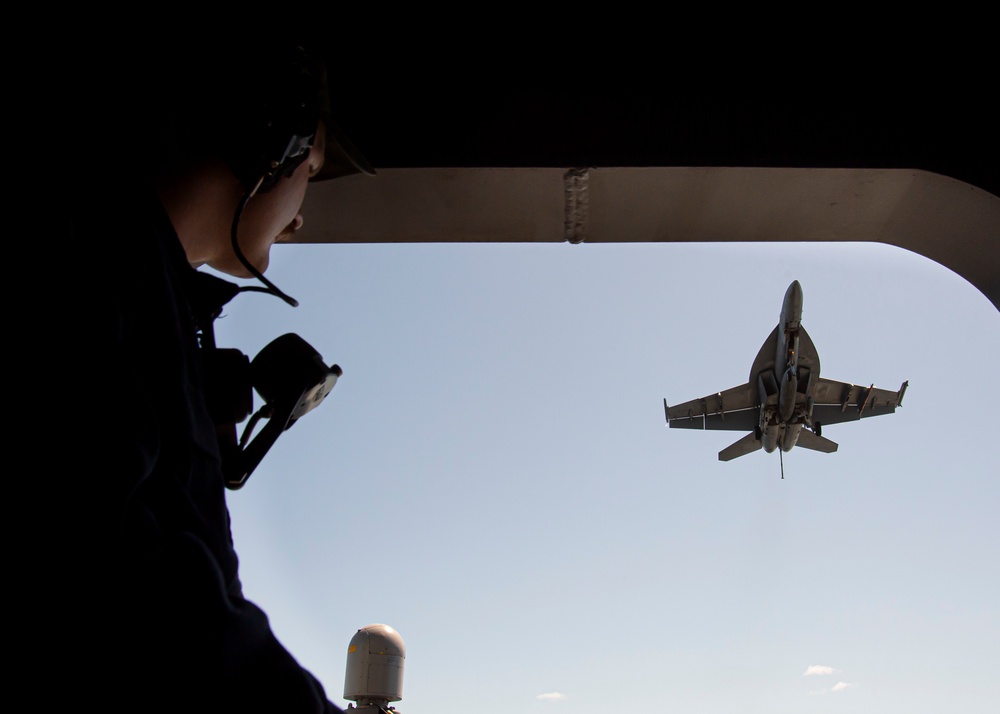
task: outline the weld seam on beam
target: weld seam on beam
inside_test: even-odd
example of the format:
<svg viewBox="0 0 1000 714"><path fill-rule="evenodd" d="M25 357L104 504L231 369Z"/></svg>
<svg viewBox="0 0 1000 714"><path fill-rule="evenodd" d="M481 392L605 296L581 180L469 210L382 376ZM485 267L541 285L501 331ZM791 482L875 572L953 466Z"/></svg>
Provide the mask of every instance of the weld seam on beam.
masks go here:
<svg viewBox="0 0 1000 714"><path fill-rule="evenodd" d="M569 243L578 244L585 241L589 219L589 169L570 169L564 175L565 212L564 221L564 237Z"/></svg>

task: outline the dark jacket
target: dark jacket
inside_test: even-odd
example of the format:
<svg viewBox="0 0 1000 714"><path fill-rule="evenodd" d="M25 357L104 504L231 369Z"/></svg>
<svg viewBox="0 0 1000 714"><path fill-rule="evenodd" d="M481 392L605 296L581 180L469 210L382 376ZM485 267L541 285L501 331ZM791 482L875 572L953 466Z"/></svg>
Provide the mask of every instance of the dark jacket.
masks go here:
<svg viewBox="0 0 1000 714"><path fill-rule="evenodd" d="M205 405L202 364L193 313L203 309L202 300L225 283L191 268L166 214L150 192L124 190L106 207L92 197L79 202L70 218L71 266L67 293L57 323L65 330L55 341L80 347L64 361L72 367L72 387L83 410L64 416L65 435L51 470L57 481L49 491L60 508L44 536L48 568L34 645L38 652L55 652L63 665L53 668L53 693L96 704L100 711L241 711L336 712L317 680L300 666L273 635L264 612L243 596L231 535L215 429Z"/></svg>

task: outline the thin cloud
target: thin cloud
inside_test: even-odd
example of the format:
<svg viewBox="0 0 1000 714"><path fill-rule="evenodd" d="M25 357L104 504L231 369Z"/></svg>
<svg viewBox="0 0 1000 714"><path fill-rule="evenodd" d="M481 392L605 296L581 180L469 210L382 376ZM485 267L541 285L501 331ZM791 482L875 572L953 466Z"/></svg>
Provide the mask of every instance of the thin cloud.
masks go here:
<svg viewBox="0 0 1000 714"><path fill-rule="evenodd" d="M555 692L551 692L547 693L543 693L536 696L537 699L542 701L561 700L565 699L566 697L565 693Z"/></svg>
<svg viewBox="0 0 1000 714"><path fill-rule="evenodd" d="M856 686L854 683L850 683L839 681L835 685L829 688L825 688L820 690L813 690L806 693L810 696L825 696L829 694L834 694L839 693Z"/></svg>
<svg viewBox="0 0 1000 714"><path fill-rule="evenodd" d="M835 672L834 668L822 665L809 665L803 676L824 675L829 675Z"/></svg>

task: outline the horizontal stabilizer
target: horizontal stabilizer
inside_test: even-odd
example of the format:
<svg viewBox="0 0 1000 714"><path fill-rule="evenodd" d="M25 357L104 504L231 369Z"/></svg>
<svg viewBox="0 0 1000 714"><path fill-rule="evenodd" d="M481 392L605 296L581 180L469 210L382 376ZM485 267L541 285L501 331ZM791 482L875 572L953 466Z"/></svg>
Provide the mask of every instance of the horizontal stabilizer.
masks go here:
<svg viewBox="0 0 1000 714"><path fill-rule="evenodd" d="M804 427L799 433L796 446L826 453L831 453L836 452L838 448L838 444L824 437L819 436Z"/></svg>
<svg viewBox="0 0 1000 714"><path fill-rule="evenodd" d="M719 452L719 461L728 461L738 457L758 450L762 448L762 442L756 438L755 432L750 432L745 436Z"/></svg>

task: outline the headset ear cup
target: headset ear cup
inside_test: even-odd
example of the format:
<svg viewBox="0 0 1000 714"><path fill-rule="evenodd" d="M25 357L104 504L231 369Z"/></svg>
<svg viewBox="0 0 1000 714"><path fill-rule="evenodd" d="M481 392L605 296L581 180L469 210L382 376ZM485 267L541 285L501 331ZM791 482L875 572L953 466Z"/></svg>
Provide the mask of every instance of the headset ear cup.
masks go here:
<svg viewBox="0 0 1000 714"><path fill-rule="evenodd" d="M319 124L324 90L321 67L314 62L302 47L294 47L286 54L286 58L274 61L260 72L253 73L245 89L245 101L240 102L246 116L237 116L227 159L234 173L249 191L260 183L258 190L265 191L274 186L281 177L289 175L308 157Z"/></svg>

